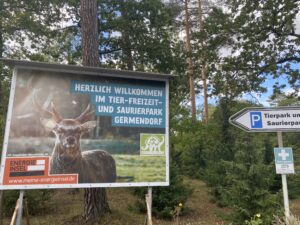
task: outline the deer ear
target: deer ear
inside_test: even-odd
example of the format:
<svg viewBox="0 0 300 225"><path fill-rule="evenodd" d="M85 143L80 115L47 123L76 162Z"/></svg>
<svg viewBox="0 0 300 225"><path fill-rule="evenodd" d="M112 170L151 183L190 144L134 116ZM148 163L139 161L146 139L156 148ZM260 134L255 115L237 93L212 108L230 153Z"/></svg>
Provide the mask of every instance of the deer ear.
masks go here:
<svg viewBox="0 0 300 225"><path fill-rule="evenodd" d="M83 132L88 132L95 128L97 126L97 122L95 121L88 121L84 123L81 125L81 128Z"/></svg>
<svg viewBox="0 0 300 225"><path fill-rule="evenodd" d="M50 119L41 118L40 120L42 124L46 129L48 131L52 131L57 125L57 124L54 120Z"/></svg>

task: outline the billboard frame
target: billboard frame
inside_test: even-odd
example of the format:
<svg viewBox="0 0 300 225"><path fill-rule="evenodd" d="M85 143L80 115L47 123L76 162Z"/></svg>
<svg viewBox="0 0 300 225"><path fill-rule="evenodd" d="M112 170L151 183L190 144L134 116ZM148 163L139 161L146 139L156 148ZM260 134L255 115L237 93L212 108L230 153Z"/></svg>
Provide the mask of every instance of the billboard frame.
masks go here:
<svg viewBox="0 0 300 225"><path fill-rule="evenodd" d="M147 187L160 186L169 186L170 180L170 170L169 131L169 79L177 76L174 75L155 73L138 72L130 71L124 71L111 69L107 69L95 67L88 67L47 63L25 61L8 59L0 59L4 64L14 68L12 78L6 122L4 139L2 153L0 175L0 190L40 189L76 188L109 187L139 187L143 186ZM89 183L67 184L48 184L26 185L2 185L4 174L4 162L6 158L9 136L11 124L14 99L18 70L31 70L47 72L57 72L70 74L95 76L111 78L120 78L141 80L158 81L165 82L165 88L166 92L165 101L165 110L166 108L165 118L166 122L165 131L166 138L165 145L167 151L166 156L166 182L139 182L131 183L133 182L115 183Z"/></svg>

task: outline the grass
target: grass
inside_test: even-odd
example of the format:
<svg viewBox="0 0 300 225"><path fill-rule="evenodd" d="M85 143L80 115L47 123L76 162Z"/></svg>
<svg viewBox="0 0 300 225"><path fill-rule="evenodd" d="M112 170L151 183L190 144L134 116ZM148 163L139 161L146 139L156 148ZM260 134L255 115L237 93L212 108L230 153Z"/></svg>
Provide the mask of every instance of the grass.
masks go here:
<svg viewBox="0 0 300 225"><path fill-rule="evenodd" d="M117 171L117 177L126 177L118 182L162 182L166 181L166 172L165 157L155 156L151 156L129 155L112 155L116 161Z"/></svg>
<svg viewBox="0 0 300 225"><path fill-rule="evenodd" d="M78 220L83 211L83 190L63 189L59 190L54 190L50 200L48 203L49 207L38 215L30 216L30 225L82 225ZM227 208L221 208L214 204L209 194L205 183L199 180L189 179L185 179L185 182L190 184L194 191L192 195L184 206L188 208L187 212L184 216L180 217L180 225L227 225L230 223L224 219L229 217L231 210ZM145 221L146 215L138 213L131 209L137 199L131 193L130 188L111 188L107 190L109 202L112 213L105 216L98 222L94 224L99 225L143 225ZM300 216L300 198L290 201L290 205L292 214L298 217ZM164 220L153 218L153 225L175 225L174 220ZM10 224L10 218L5 218L4 225ZM24 219L23 224L27 224Z"/></svg>
<svg viewBox="0 0 300 225"><path fill-rule="evenodd" d="M51 155L55 142L55 138L51 137L21 137L17 138L13 138L9 140L8 149L8 154L42 154ZM88 150L93 150L100 149L105 150L112 154L139 154L139 142L136 140L126 139L122 140L122 139L118 140L112 139L86 139L82 138L81 141L81 147L83 151Z"/></svg>
<svg viewBox="0 0 300 225"><path fill-rule="evenodd" d="M54 191L48 204L49 208L38 215L30 216L30 225L82 225L77 221L83 211L83 191L82 189L77 192L72 191L72 189L62 189ZM194 190L193 194L184 207L188 208L187 214L180 218L180 225L217 225L217 222L221 222L223 221L222 217L226 216L230 211L225 208L220 208L211 202L210 196L207 193L207 188L203 181L187 179L184 181L190 183ZM146 215L138 213L131 209L137 199L131 193L129 188L111 188L107 190L109 202L112 213L102 218L101 222L95 223L98 225L143 225L145 221ZM171 225L176 224L171 220L164 220L153 218L153 225ZM6 218L3 225L8 225L10 222L10 218ZM26 224L25 219L22 224Z"/></svg>

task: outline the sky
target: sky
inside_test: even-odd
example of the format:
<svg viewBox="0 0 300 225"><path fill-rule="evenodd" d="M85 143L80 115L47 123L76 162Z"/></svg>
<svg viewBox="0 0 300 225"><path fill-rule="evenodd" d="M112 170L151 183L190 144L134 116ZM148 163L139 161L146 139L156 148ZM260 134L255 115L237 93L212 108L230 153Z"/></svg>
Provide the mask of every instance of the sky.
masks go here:
<svg viewBox="0 0 300 225"><path fill-rule="evenodd" d="M263 105L265 107L271 107L269 100L270 97L273 93L273 86L277 81L281 86L281 84L285 84L286 86L282 91L287 94L292 92L293 90L289 84L288 83L287 76L280 76L279 78L275 79L271 76L267 76L266 80L262 83L262 87L265 87L268 91L264 93L257 93L253 92L251 93L247 93L241 96L240 99L243 99L248 100L255 103ZM202 92L196 96L196 101L197 107L203 108L203 94ZM209 104L216 105L217 102L219 98L217 97L210 97L208 100ZM299 62L297 65L296 63L291 65L292 68L300 70L300 66Z"/></svg>
<svg viewBox="0 0 300 225"><path fill-rule="evenodd" d="M292 88L290 86L287 81L287 77L283 76L279 77L280 78L275 79L271 76L268 76L264 83L263 81L262 87L265 87L268 91L264 93L255 93L255 92L243 94L240 99L243 99L248 100L255 103L263 105L265 107L269 107L271 106L269 101L268 101L270 97L273 93L273 85L277 82L280 84L286 84L286 86L282 91L285 93L290 93L292 92ZM203 93L201 93L196 96L197 106L201 108L203 107ZM210 97L208 100L209 104L215 105L217 102L219 98L217 97ZM298 64L299 65L294 65L297 66L300 70L300 65Z"/></svg>

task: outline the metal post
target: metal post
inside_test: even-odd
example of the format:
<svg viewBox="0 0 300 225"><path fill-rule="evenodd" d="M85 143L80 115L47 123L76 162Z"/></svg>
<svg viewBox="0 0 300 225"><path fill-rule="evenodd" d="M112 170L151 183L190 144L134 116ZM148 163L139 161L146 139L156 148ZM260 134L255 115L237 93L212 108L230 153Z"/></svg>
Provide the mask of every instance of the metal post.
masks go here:
<svg viewBox="0 0 300 225"><path fill-rule="evenodd" d="M0 190L0 225L3 225L3 212L2 207L3 209L3 190Z"/></svg>
<svg viewBox="0 0 300 225"><path fill-rule="evenodd" d="M152 187L148 187L148 194L146 194L146 198L147 210L147 225L153 225L152 220Z"/></svg>
<svg viewBox="0 0 300 225"><path fill-rule="evenodd" d="M23 204L23 200L25 191L24 190L20 190L19 201L19 205L18 212L17 216L16 225L21 225L22 221Z"/></svg>
<svg viewBox="0 0 300 225"><path fill-rule="evenodd" d="M285 217L288 218L290 217L289 202L288 195L287 180L287 176L286 174L282 174L282 183L283 195L284 203ZM279 147L283 147L283 142L282 133L283 132L279 131L277 132L278 144Z"/></svg>

